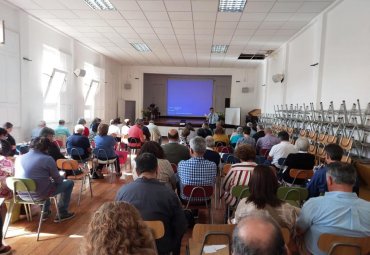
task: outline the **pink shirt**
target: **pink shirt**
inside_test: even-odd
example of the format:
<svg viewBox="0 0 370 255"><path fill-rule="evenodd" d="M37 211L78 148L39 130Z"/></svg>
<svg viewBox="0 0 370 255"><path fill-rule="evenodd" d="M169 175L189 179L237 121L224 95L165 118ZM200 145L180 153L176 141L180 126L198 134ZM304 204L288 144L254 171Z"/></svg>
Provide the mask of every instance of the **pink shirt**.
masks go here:
<svg viewBox="0 0 370 255"><path fill-rule="evenodd" d="M141 142L144 142L144 137L143 132L139 126L137 125L135 125L131 127L130 128L128 131L128 137L131 138L139 138Z"/></svg>

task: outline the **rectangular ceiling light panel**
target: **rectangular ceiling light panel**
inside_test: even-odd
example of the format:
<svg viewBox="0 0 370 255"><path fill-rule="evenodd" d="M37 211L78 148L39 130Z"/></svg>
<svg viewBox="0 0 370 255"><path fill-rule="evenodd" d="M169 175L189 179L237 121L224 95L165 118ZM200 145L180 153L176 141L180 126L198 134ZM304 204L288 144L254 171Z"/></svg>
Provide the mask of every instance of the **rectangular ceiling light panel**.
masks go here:
<svg viewBox="0 0 370 255"><path fill-rule="evenodd" d="M226 53L228 49L229 45L212 45L212 48L211 52L214 53Z"/></svg>
<svg viewBox="0 0 370 255"><path fill-rule="evenodd" d="M0 44L4 44L5 42L5 31L4 20L0 20Z"/></svg>
<svg viewBox="0 0 370 255"><path fill-rule="evenodd" d="M92 9L97 10L115 10L115 8L112 3L108 0L84 0Z"/></svg>
<svg viewBox="0 0 370 255"><path fill-rule="evenodd" d="M144 43L130 43L137 51L142 52L149 52L152 50Z"/></svg>
<svg viewBox="0 0 370 255"><path fill-rule="evenodd" d="M219 0L219 6L218 11L221 12L243 12L247 0Z"/></svg>

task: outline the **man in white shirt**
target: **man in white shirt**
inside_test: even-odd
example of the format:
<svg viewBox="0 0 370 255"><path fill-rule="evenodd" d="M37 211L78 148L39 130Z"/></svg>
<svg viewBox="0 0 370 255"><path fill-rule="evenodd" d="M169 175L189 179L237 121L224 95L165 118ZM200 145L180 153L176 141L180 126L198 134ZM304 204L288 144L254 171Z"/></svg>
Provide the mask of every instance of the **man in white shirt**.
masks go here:
<svg viewBox="0 0 370 255"><path fill-rule="evenodd" d="M209 125L210 129L212 130L216 128L216 122L217 122L219 118L218 114L214 112L214 108L212 107L208 110L210 110L210 112L207 116L207 118Z"/></svg>
<svg viewBox="0 0 370 255"><path fill-rule="evenodd" d="M155 125L153 120L150 120L148 126L147 124L147 128L148 128L151 135L151 141L155 141L156 142L161 143L161 134L157 125Z"/></svg>
<svg viewBox="0 0 370 255"><path fill-rule="evenodd" d="M270 151L269 154L268 160L272 160L271 164L280 170L281 166L281 165L278 164L278 160L281 158L287 158L288 155L292 153L298 153L297 149L294 145L289 142L289 135L286 131L282 131L278 133L278 138L279 138L281 142L280 143L273 146Z"/></svg>
<svg viewBox="0 0 370 255"><path fill-rule="evenodd" d="M117 119L113 119L110 121L110 125L108 131L108 135L110 135L114 137L119 141L121 140L121 131L119 126L118 126L120 123L119 118L115 118Z"/></svg>

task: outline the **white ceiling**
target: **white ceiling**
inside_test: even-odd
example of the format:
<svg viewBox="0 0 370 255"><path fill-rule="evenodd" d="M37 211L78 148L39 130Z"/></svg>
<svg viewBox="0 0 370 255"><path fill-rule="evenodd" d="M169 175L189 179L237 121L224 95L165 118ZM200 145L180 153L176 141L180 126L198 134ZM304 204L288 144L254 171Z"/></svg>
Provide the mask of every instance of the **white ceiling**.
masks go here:
<svg viewBox="0 0 370 255"><path fill-rule="evenodd" d="M117 60L124 64L141 65L223 67L237 67L254 66L256 61L237 60L240 53L264 53L268 50L273 50L279 47L335 0L248 0L243 13L230 13L218 12L218 0L111 0L117 11L94 11L82 0L11 0L10 2L46 23L80 41L93 49ZM211 53L211 44L226 44L230 45L226 54L217 54ZM141 53L136 51L129 43L145 42L153 52Z"/></svg>

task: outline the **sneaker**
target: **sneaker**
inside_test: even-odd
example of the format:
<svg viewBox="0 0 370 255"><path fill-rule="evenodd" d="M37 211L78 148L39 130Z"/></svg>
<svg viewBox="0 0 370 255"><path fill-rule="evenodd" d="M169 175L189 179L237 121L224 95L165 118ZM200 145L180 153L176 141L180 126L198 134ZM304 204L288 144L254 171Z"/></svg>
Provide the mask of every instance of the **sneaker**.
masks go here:
<svg viewBox="0 0 370 255"><path fill-rule="evenodd" d="M75 215L75 213L71 212L69 212L63 215L60 215L60 222L62 222L70 219L74 217ZM55 217L54 222L59 222L59 218L57 217Z"/></svg>
<svg viewBox="0 0 370 255"><path fill-rule="evenodd" d="M4 247L3 245L0 249L0 255L2 255L11 254L12 250L13 249L9 246L4 245Z"/></svg>
<svg viewBox="0 0 370 255"><path fill-rule="evenodd" d="M42 220L43 222L48 220L51 214L51 211L47 211L49 212L44 212L43 215Z"/></svg>

